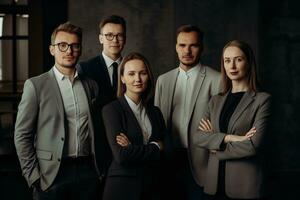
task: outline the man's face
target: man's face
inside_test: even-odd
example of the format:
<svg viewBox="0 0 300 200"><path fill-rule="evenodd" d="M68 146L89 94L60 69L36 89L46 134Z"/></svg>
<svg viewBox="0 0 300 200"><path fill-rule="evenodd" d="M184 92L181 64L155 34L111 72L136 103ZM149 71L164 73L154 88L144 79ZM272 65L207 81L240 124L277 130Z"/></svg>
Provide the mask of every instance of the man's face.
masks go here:
<svg viewBox="0 0 300 200"><path fill-rule="evenodd" d="M58 67L65 68L74 68L81 54L81 48L78 49L78 45L81 46L79 39L77 35L61 31L57 33L54 44L50 45L50 52L52 56L54 56L55 61L55 65ZM58 44L60 44L66 48L66 45L72 45L67 47L66 52L64 48L63 51L60 49ZM77 48L74 47L76 46Z"/></svg>
<svg viewBox="0 0 300 200"><path fill-rule="evenodd" d="M190 68L198 64L200 57L201 49L197 32L192 31L192 32L180 32L177 38L176 51L178 55L178 60L179 58L180 63L186 67Z"/></svg>
<svg viewBox="0 0 300 200"><path fill-rule="evenodd" d="M104 25L99 36L99 40L102 45L103 43L103 50L104 54L114 60L119 58L121 56L121 52L123 49L126 41L125 34L123 28L121 24L108 23Z"/></svg>

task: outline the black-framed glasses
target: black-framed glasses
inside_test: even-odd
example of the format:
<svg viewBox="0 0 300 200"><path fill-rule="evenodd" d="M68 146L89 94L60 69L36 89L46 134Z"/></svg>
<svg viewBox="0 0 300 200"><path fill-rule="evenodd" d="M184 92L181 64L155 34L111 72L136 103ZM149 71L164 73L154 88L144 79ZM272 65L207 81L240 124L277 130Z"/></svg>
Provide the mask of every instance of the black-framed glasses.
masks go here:
<svg viewBox="0 0 300 200"><path fill-rule="evenodd" d="M59 42L61 43L53 44L51 45L54 46L58 46L58 49L62 52L66 52L70 46L71 50L76 51L80 51L81 49L81 44L79 43L75 43L69 44L65 42Z"/></svg>
<svg viewBox="0 0 300 200"><path fill-rule="evenodd" d="M123 41L125 39L125 35L122 33L115 34L111 33L106 33L108 34L102 34L100 35L104 35L108 41L112 41L116 36L116 38L118 41Z"/></svg>

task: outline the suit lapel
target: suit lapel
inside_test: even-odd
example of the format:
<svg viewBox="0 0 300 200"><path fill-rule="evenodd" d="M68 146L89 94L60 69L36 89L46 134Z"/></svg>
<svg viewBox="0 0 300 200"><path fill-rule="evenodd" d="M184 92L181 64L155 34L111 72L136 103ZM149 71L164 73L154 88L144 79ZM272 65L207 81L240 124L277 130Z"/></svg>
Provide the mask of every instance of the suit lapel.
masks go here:
<svg viewBox="0 0 300 200"><path fill-rule="evenodd" d="M237 106L229 122L228 127L228 133L231 133L235 123L241 115L246 108L247 108L250 103L254 101L255 92L250 91L249 93L249 91L245 93Z"/></svg>
<svg viewBox="0 0 300 200"><path fill-rule="evenodd" d="M91 107L92 98L90 89L88 81L84 78L83 79L80 75L79 78L83 86L84 90L85 93L87 97L90 110L91 113L93 110Z"/></svg>
<svg viewBox="0 0 300 200"><path fill-rule="evenodd" d="M54 73L53 68L48 72L49 76L50 83L49 83L56 100L57 104L58 110L61 116L64 117L64 107L63 103L62 98L58 84Z"/></svg>
<svg viewBox="0 0 300 200"><path fill-rule="evenodd" d="M154 116L156 116L155 113L154 109L151 109L150 106L147 106L146 108L146 112L151 124L152 128L151 135L149 139L150 142L153 139L151 138L156 138L156 133L157 135L159 130L157 130L157 128L159 124L159 122L155 119L158 119Z"/></svg>
<svg viewBox="0 0 300 200"><path fill-rule="evenodd" d="M192 93L190 105L188 115L188 121L190 121L191 116L195 106L196 101L201 89L202 84L206 74L205 69L205 67L201 66L200 65L199 73L198 73L194 87L193 93Z"/></svg>
<svg viewBox="0 0 300 200"><path fill-rule="evenodd" d="M102 53L99 57L97 65L97 68L99 72L99 75L102 77L100 81L101 81L101 83L106 85L108 87L106 88L111 88L112 91L113 87L112 87L110 79L108 70L104 59L102 55Z"/></svg>
<svg viewBox="0 0 300 200"><path fill-rule="evenodd" d="M172 127L172 120L173 108L172 108L175 91L175 88L179 71L178 68L174 70L173 70L171 74L170 75L168 85L168 89L167 94L166 94L169 99L167 102L170 104L167 104L167 113L169 113L169 121L167 123L167 127L170 131Z"/></svg>
<svg viewBox="0 0 300 200"><path fill-rule="evenodd" d="M134 137L139 137L141 141L142 144L143 142L143 137L142 130L134 114L129 105L124 96L123 96L118 99L122 107L127 114L127 116L129 116L127 120L130 121L132 121L140 134L138 135L140 136L136 136Z"/></svg>
<svg viewBox="0 0 300 200"><path fill-rule="evenodd" d="M217 102L215 102L216 108L216 110L211 115L211 123L214 120L213 126L215 130L215 131L219 132L220 130L220 116L226 100L229 93L228 91L227 93L221 96L217 100Z"/></svg>

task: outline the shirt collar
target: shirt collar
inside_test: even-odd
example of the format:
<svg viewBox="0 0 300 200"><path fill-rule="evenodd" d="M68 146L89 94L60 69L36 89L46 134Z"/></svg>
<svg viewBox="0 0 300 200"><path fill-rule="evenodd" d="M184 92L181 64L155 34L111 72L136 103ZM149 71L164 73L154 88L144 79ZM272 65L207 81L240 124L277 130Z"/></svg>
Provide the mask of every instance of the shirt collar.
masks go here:
<svg viewBox="0 0 300 200"><path fill-rule="evenodd" d="M132 110L137 113L140 113L143 108L141 101L137 104L134 103L136 102L134 102L125 94L124 93L125 98L129 105Z"/></svg>
<svg viewBox="0 0 300 200"><path fill-rule="evenodd" d="M115 61L119 66L120 64L122 59L120 56L116 61L112 60L111 58L104 54L104 52L102 52L102 55L104 59L105 63L108 69L109 68L110 68Z"/></svg>
<svg viewBox="0 0 300 200"><path fill-rule="evenodd" d="M54 64L53 70L56 78L56 79L61 81L65 79L66 78L67 78L69 77L65 75L60 72ZM78 78L78 73L76 69L75 70L74 80Z"/></svg>
<svg viewBox="0 0 300 200"><path fill-rule="evenodd" d="M179 74L185 75L188 76L193 76L195 75L200 71L201 65L199 62L197 65L187 71L184 71L180 66L179 69Z"/></svg>

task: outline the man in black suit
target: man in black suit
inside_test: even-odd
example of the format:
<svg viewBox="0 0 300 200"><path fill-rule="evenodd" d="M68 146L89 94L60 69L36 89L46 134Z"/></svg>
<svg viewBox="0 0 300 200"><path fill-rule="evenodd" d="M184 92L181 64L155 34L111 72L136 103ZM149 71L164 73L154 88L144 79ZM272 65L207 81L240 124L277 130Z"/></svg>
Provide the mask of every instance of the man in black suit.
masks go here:
<svg viewBox="0 0 300 200"><path fill-rule="evenodd" d="M110 16L106 17L100 22L99 26L100 30L99 37L100 44L104 45L103 46L103 50L101 54L86 61L80 63L79 68L84 75L96 81L99 89L99 93L98 112L101 113L103 106L107 104L116 99L117 87L117 79L118 81L117 69L122 60L121 53L124 47L126 40L126 21L122 17L114 15ZM100 119L96 126L98 133L95 133L95 151L98 153L95 155L101 155L101 157L97 157L97 163L105 166L104 174L105 174L111 162L112 156L110 148L108 144L103 123L103 119ZM103 189L103 185L99 189ZM105 142L103 145L103 140Z"/></svg>
<svg viewBox="0 0 300 200"><path fill-rule="evenodd" d="M80 63L81 68L84 74L93 79L98 83L99 89L102 94L102 107L116 98L117 78L117 68L121 61L122 60L121 53L123 49L126 42L126 22L122 16L112 15L105 18L100 22L99 26L100 30L99 39L100 42L103 46L103 50L101 54L86 61Z"/></svg>

